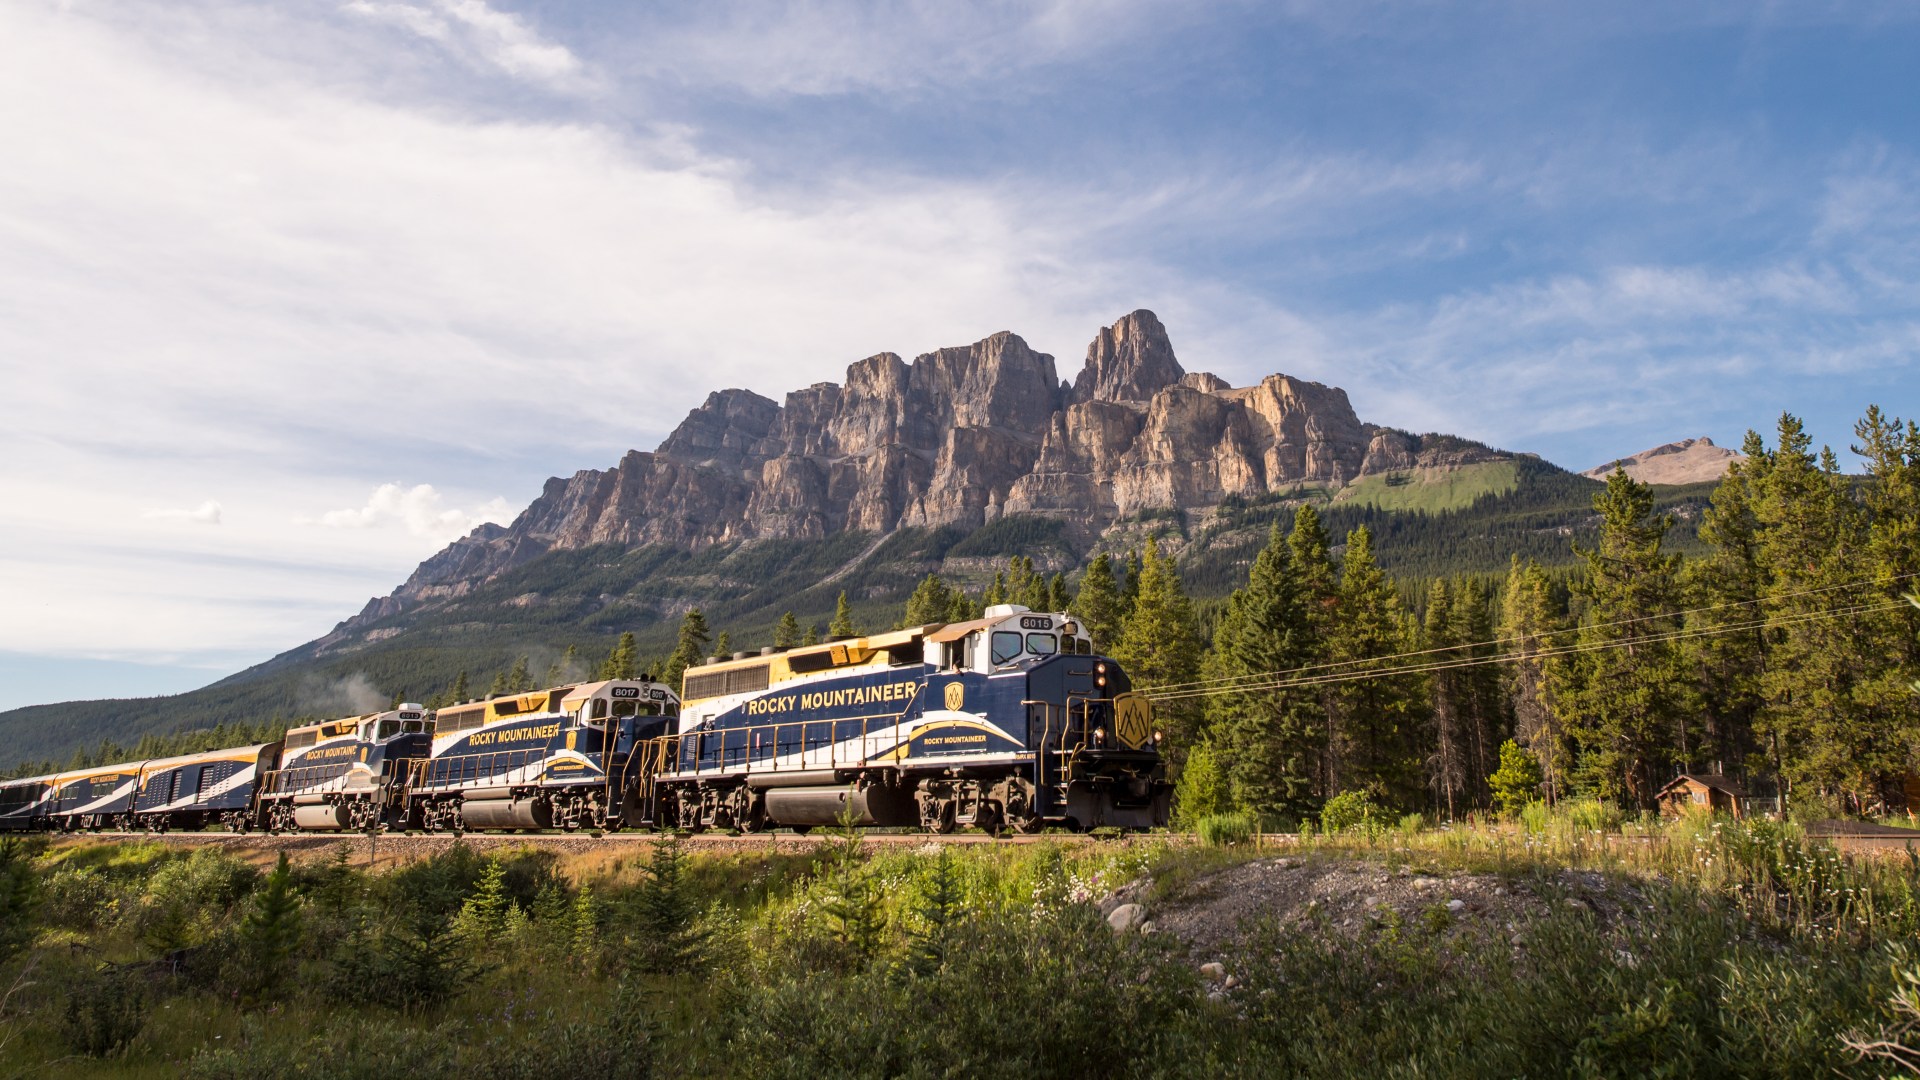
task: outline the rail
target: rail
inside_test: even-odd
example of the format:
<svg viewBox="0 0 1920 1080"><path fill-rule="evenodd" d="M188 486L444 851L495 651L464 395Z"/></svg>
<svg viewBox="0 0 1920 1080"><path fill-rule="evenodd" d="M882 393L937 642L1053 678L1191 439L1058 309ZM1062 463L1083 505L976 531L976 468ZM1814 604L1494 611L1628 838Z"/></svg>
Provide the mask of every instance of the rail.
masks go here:
<svg viewBox="0 0 1920 1080"><path fill-rule="evenodd" d="M431 792L455 790L490 780L503 785L536 782L539 776L527 775L530 766L543 763L552 756L548 747L543 747L424 758L408 759L406 786L410 792Z"/></svg>

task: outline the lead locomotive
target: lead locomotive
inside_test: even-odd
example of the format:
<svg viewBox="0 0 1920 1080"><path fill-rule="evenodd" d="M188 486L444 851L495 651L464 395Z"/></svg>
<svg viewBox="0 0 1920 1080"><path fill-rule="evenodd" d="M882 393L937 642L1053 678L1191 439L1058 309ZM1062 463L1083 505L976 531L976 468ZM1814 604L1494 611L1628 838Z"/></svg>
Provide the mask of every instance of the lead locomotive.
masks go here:
<svg viewBox="0 0 1920 1080"><path fill-rule="evenodd" d="M939 833L964 825L1031 832L1047 826L1147 828L1167 823L1170 794L1150 707L1115 661L1093 654L1085 632L1069 615L1038 613L1016 605L996 605L979 620L933 625L688 668L677 730L662 740L658 767L642 784L657 823L686 828L806 828L843 821L870 826L920 826Z"/></svg>

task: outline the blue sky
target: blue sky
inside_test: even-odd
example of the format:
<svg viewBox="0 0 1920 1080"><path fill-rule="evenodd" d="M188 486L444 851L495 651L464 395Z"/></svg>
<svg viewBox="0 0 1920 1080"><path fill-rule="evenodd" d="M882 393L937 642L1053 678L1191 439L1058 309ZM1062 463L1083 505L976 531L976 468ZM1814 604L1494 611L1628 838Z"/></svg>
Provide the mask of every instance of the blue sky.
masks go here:
<svg viewBox="0 0 1920 1080"><path fill-rule="evenodd" d="M604 4L445 0L135 5L23 2L0 12L0 367L13 409L0 439L0 589L13 616L0 631L0 704L179 690L317 636L477 520L510 518L544 480L651 447L711 388L742 384L776 397L883 349L909 355L1011 328L1073 372L1096 327L1142 305L1160 313L1186 366L1244 384L1277 370L1343 386L1367 421L1461 434L1580 469L1663 441L1703 434L1729 444L1789 408L1838 447L1867 403L1920 414L1920 122L1911 73L1920 54L1920 9L1910 4L1178 3Z"/></svg>

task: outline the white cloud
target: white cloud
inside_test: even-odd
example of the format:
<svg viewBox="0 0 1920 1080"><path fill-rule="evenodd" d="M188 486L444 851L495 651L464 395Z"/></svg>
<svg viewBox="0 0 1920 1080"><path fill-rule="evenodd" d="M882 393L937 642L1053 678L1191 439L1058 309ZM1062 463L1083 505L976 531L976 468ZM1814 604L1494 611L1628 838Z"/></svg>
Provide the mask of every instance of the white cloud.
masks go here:
<svg viewBox="0 0 1920 1080"><path fill-rule="evenodd" d="M180 508L156 509L145 511L141 516L148 519L179 520L202 524L221 525L222 507L218 501L206 500L196 507L189 509Z"/></svg>
<svg viewBox="0 0 1920 1080"><path fill-rule="evenodd" d="M333 510L314 518L295 519L302 524L315 524L331 528L371 528L391 524L401 525L412 535L443 543L464 535L483 522L506 523L515 513L503 498L498 497L470 511L443 506L443 496L430 484L419 484L407 489L391 482L375 488L365 505L359 508Z"/></svg>
<svg viewBox="0 0 1920 1080"><path fill-rule="evenodd" d="M583 62L565 46L545 39L519 15L495 9L482 0L431 0L425 3L409 3L402 0L350 0L342 10L376 21L398 26L420 37L432 41L469 64L496 69L515 78L565 92L582 90L593 84Z"/></svg>

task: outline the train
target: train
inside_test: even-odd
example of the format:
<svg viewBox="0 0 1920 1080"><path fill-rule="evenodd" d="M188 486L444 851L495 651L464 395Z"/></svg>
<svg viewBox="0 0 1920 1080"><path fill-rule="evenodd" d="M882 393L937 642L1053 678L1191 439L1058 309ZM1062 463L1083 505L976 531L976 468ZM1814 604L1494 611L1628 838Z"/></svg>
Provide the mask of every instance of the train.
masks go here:
<svg viewBox="0 0 1920 1080"><path fill-rule="evenodd" d="M803 833L820 825L1031 832L1050 827L1144 829L1166 825L1172 796L1151 704L1114 659L1095 653L1083 625L1070 615L995 604L981 618L708 660L687 668L677 690L646 676L580 683L427 709L417 704L295 727L281 741L0 782L0 830L191 830L219 826L235 832L428 832L657 829L758 831L780 827Z"/></svg>

